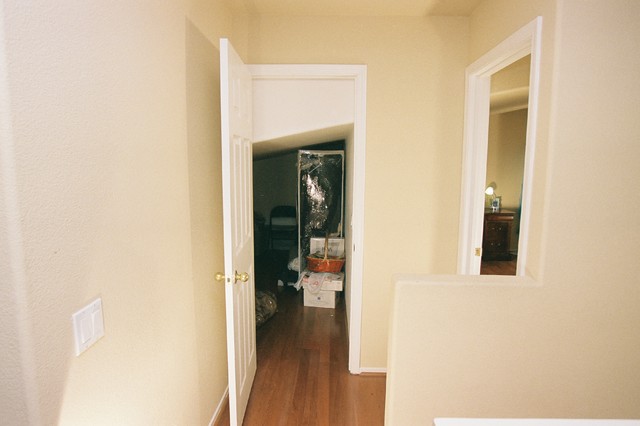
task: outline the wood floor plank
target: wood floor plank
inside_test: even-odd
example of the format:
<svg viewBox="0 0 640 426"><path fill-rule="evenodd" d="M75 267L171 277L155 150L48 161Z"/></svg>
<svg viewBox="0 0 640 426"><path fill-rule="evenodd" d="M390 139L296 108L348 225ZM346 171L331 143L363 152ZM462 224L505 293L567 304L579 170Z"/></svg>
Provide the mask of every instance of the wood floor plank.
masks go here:
<svg viewBox="0 0 640 426"><path fill-rule="evenodd" d="M340 301L335 309L303 307L302 294L288 290L278 294L278 313L256 332L258 368L245 417L244 426L296 425L322 426L326 425L367 426L384 425L385 386L386 380L384 375L368 376L351 375L348 371L348 344L344 302ZM228 408L216 424L229 425Z"/></svg>

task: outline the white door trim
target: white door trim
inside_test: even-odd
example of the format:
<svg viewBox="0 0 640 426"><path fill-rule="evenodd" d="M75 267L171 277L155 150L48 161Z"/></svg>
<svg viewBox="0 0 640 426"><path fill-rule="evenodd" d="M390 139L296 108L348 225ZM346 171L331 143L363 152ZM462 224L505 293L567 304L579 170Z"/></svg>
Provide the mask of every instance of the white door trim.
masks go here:
<svg viewBox="0 0 640 426"><path fill-rule="evenodd" d="M362 296L363 270L365 178L366 111L366 65L248 65L254 79L303 79L352 80L355 86L354 105L354 155L348 159L347 167L351 167L353 171L353 203L352 236L353 244L351 256L352 261L350 283L351 287L349 333L349 371L353 374L361 374L360 356L361 352Z"/></svg>
<svg viewBox="0 0 640 426"><path fill-rule="evenodd" d="M490 89L491 75L531 53L531 62L525 156L517 268L516 275L523 277L526 273L526 265L530 218L530 208L537 123L542 21L542 17L537 17L466 68L466 87L461 205L457 274L479 275L481 258L475 254L475 249L482 246L484 202L488 140Z"/></svg>

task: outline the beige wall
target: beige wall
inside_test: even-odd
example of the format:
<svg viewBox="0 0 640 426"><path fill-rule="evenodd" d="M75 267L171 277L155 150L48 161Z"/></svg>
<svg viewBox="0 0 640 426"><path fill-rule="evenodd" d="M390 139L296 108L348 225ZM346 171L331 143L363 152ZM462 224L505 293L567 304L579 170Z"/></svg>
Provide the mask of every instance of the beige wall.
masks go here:
<svg viewBox="0 0 640 426"><path fill-rule="evenodd" d="M19 205L9 213L26 216L20 229L3 210L3 229L16 235L2 246L19 260L1 264L12 284L8 296L6 337L12 343L24 345L3 354L16 373L8 403L26 401L24 393L33 396L32 405L13 411L18 416L30 414L48 424L63 420L147 423L158 418L177 423L203 422L211 413L226 379L223 335L221 291L209 281L222 252L215 243L220 223L215 170L219 161L215 147L218 131L216 101L208 105L204 93L215 93L217 36L232 34L232 43L249 62L367 63L369 68L367 212L363 365L380 368L386 366L386 332L393 271L445 272L454 270L457 221L461 124L462 69L466 61L467 18L350 18L252 22L252 32L244 31L249 21L224 9L220 3L191 2L187 5L132 3L126 9L89 5L71 12L59 6L51 10L34 6L6 11L10 73L5 79L14 97L8 106L15 118L13 143L18 151L9 157L17 169ZM98 294L104 301L106 336L79 359L72 356L69 316ZM405 211L422 211L420 215L406 217ZM33 368L40 376L31 380L28 371ZM22 310L22 297L31 307ZM95 381L102 385L88 391Z"/></svg>
<svg viewBox="0 0 640 426"><path fill-rule="evenodd" d="M219 51L191 21L186 21L186 56L187 140L189 180L189 203L190 209L192 268L196 344L197 348L198 382L200 410L199 424L207 424L227 385L225 313L224 304L224 286L213 280L215 273L223 269L223 248L221 244L222 228L222 205L220 127L220 100Z"/></svg>
<svg viewBox="0 0 640 426"><path fill-rule="evenodd" d="M526 137L527 109L490 115L487 162L487 175L486 179L487 185L492 182L497 183L496 194L502 197L502 207L509 209L519 209L520 203L524 166L524 160Z"/></svg>
<svg viewBox="0 0 640 426"><path fill-rule="evenodd" d="M207 424L226 387L223 289L212 282L212 272L222 266L220 221L218 89L216 37L232 34L237 24L218 2L133 2L119 3L35 2L3 2L2 59L8 66L0 69L2 88L2 189L1 240L2 335L3 393L0 404L0 417L9 424ZM71 314L99 295L103 301L105 336L78 358L73 353Z"/></svg>
<svg viewBox="0 0 640 426"><path fill-rule="evenodd" d="M537 159L528 272L540 287L460 288L409 286L395 295L399 308L392 349L406 356L392 355L388 417L393 424L438 415L525 415L607 417L639 416L635 402L640 399L637 332L639 276L634 264L640 236L638 191L626 182L638 182L638 84L628 70L638 69L637 1L559 0L561 22L556 36L556 0L485 0L471 18L246 18L226 10L220 2L130 2L120 5L3 2L1 90L2 145L1 228L2 362L9 374L3 377L0 413L8 423L201 424L207 422L225 387L223 300L210 275L221 261L217 136L217 106L201 94L216 96L217 37L227 35L244 58L253 63L363 63L368 65L367 169L362 366L385 368L393 272L448 273L455 269L459 200L464 67L538 14L545 18ZM77 359L72 352L70 315L98 295L103 299L106 336Z"/></svg>
<svg viewBox="0 0 640 426"><path fill-rule="evenodd" d="M467 18L398 18L298 17L288 18L265 17L251 21L249 63L339 63L367 65L367 113L365 242L363 296L362 367L386 368L387 333L393 273L402 271L425 272L451 272L455 270L458 221L464 77L467 55Z"/></svg>
<svg viewBox="0 0 640 426"><path fill-rule="evenodd" d="M640 6L636 1L565 0L556 2L485 1L471 19L472 52L482 52L538 13L544 16L540 149L536 154L533 231L543 235L531 248L532 267L530 279L461 278L401 278L396 289L388 383L387 424L399 425L425 423L436 416L463 417L640 418L640 341L636 324L640 324L640 279L635 260L640 238L640 195L633 183L639 181L640 125L635 117L640 109L640 87L632 70L640 69L640 57L634 49L640 40L640 29L637 24ZM606 194L606 207L598 194Z"/></svg>

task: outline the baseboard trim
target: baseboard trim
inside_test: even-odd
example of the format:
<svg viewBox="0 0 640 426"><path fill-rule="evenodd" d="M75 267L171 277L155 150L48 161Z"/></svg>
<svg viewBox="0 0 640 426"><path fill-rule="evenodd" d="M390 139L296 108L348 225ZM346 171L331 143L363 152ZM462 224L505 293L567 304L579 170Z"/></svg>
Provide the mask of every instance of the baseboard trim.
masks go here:
<svg viewBox="0 0 640 426"><path fill-rule="evenodd" d="M387 369L385 368L374 368L362 367L360 370L360 375L366 375L373 376L371 375L378 376L386 376L387 374Z"/></svg>
<svg viewBox="0 0 640 426"><path fill-rule="evenodd" d="M211 419L209 423L209 426L215 426L217 423L219 419L220 415L223 411L226 404L228 404L229 390L228 386L227 386L222 397L217 406Z"/></svg>

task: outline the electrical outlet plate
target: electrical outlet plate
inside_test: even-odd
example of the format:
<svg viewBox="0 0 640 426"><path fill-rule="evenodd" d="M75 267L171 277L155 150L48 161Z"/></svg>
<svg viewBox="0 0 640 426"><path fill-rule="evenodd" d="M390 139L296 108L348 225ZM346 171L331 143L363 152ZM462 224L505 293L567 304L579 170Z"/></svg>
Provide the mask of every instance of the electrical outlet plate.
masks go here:
<svg viewBox="0 0 640 426"><path fill-rule="evenodd" d="M99 298L72 315L73 327L75 342L75 354L78 356L91 346L104 335L104 325L102 309L102 303L101 298Z"/></svg>

